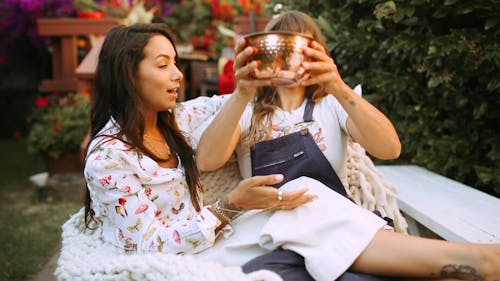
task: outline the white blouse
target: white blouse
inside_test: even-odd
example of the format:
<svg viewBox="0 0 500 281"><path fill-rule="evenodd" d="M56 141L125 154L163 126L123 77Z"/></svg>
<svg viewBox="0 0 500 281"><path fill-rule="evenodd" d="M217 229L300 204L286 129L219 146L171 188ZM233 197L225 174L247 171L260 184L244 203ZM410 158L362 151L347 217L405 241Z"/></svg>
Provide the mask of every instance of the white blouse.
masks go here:
<svg viewBox="0 0 500 281"><path fill-rule="evenodd" d="M94 138L90 144L84 174L92 200L92 208L99 223L102 239L120 248L141 253L148 252L160 252L178 254L199 252L213 245L215 238L215 229L221 222L205 207L198 213L192 204L182 164L175 168L162 168L151 158L132 148L123 141L104 136ZM189 141L195 141L189 134L223 105L223 98L215 97L213 98L199 99L181 104L176 109L176 116L180 129L184 131ZM120 127L111 119L99 135L113 135L117 133Z"/></svg>

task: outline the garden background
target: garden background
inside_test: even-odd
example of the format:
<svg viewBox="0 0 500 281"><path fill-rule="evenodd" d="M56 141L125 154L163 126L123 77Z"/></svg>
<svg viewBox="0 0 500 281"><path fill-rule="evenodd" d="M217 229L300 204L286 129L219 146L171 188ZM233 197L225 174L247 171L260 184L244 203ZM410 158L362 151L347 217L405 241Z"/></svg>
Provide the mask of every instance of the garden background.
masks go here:
<svg viewBox="0 0 500 281"><path fill-rule="evenodd" d="M285 9L297 9L310 14L317 20L326 35L331 54L349 85L362 84L365 97L386 113L396 126L403 144L401 159L388 163L412 163L426 168L496 196L500 197L500 94L500 0L459 1L455 0L412 0L390 1L358 0L300 0L278 1L270 0L269 8L280 2ZM41 95L38 90L41 80L51 76L50 46L45 38L38 38L33 23L36 16L53 17L67 16L73 11L63 4L71 4L72 0L28 1L4 0L0 5L0 121L0 141L2 157L1 174L2 225L11 225L2 229L1 243L12 245L0 257L0 262L8 265L0 273L0 280L23 280L40 269L50 256L57 244L61 224L80 204L63 202L41 203L37 201L35 189L27 179L29 175L43 171L44 163L41 157L26 154L26 137L30 129L27 118L35 108L35 101ZM149 1L161 4L160 15L174 27L178 22L189 23L177 29L179 37L201 39L210 37L214 47L218 34L206 34L206 21L215 21L210 1L195 0L191 1ZM44 221L52 225L35 227L23 235L19 228L25 229L34 220ZM28 248L25 254L13 249L17 246L25 244ZM175 9L186 3L193 5L191 10ZM31 245L49 245L39 251ZM59 216L54 215L58 207L65 211ZM31 6L15 5L32 2ZM15 260L20 253L25 259ZM50 242L40 239L47 236ZM30 218L36 212L39 216Z"/></svg>

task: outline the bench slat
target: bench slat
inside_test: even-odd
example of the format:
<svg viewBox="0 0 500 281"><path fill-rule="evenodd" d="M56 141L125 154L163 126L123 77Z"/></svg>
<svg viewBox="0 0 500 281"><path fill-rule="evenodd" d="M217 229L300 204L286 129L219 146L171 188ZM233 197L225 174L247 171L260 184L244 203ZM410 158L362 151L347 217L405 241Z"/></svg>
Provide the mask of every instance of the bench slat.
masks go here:
<svg viewBox="0 0 500 281"><path fill-rule="evenodd" d="M500 199L463 184L414 165L405 165L385 166L381 165L376 167L385 175L388 180L399 187L400 191L398 198L399 207L405 213L435 233L447 240L452 241L479 242L484 243L500 243Z"/></svg>

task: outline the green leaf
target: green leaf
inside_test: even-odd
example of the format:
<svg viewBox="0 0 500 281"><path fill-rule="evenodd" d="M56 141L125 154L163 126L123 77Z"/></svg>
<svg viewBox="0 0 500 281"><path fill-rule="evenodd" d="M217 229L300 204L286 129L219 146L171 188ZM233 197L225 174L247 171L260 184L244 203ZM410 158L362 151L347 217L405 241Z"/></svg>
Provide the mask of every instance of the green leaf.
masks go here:
<svg viewBox="0 0 500 281"><path fill-rule="evenodd" d="M319 16L317 20L318 22L318 24L325 34L335 34L335 33L332 27L330 22L328 20L321 16Z"/></svg>
<svg viewBox="0 0 500 281"><path fill-rule="evenodd" d="M444 3L445 7L446 6L452 5L458 2L458 0L446 0Z"/></svg>
<svg viewBox="0 0 500 281"><path fill-rule="evenodd" d="M434 88L438 86L442 83L442 78L438 76L436 77L432 77L428 80L427 87L430 88Z"/></svg>
<svg viewBox="0 0 500 281"><path fill-rule="evenodd" d="M484 27L485 30L489 30L497 25L500 20L497 16L496 18L490 18L487 20L486 21Z"/></svg>
<svg viewBox="0 0 500 281"><path fill-rule="evenodd" d="M475 107L473 113L474 119L479 119L486 115L487 109L487 103L482 103L479 107Z"/></svg>

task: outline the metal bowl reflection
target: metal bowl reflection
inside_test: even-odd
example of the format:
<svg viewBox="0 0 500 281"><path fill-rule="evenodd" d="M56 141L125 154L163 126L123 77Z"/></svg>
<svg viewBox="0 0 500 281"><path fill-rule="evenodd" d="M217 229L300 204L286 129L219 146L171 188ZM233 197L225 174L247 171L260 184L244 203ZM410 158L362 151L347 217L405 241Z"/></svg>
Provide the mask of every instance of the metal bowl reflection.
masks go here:
<svg viewBox="0 0 500 281"><path fill-rule="evenodd" d="M257 53L251 58L261 62L255 74L256 79L268 79L272 80L272 84L278 86L284 86L293 84L304 74L300 70L302 62L307 59L303 53L304 47L308 46L312 39L312 36L306 34L300 33L278 31L262 32L249 34L244 37L248 45L257 48Z"/></svg>

